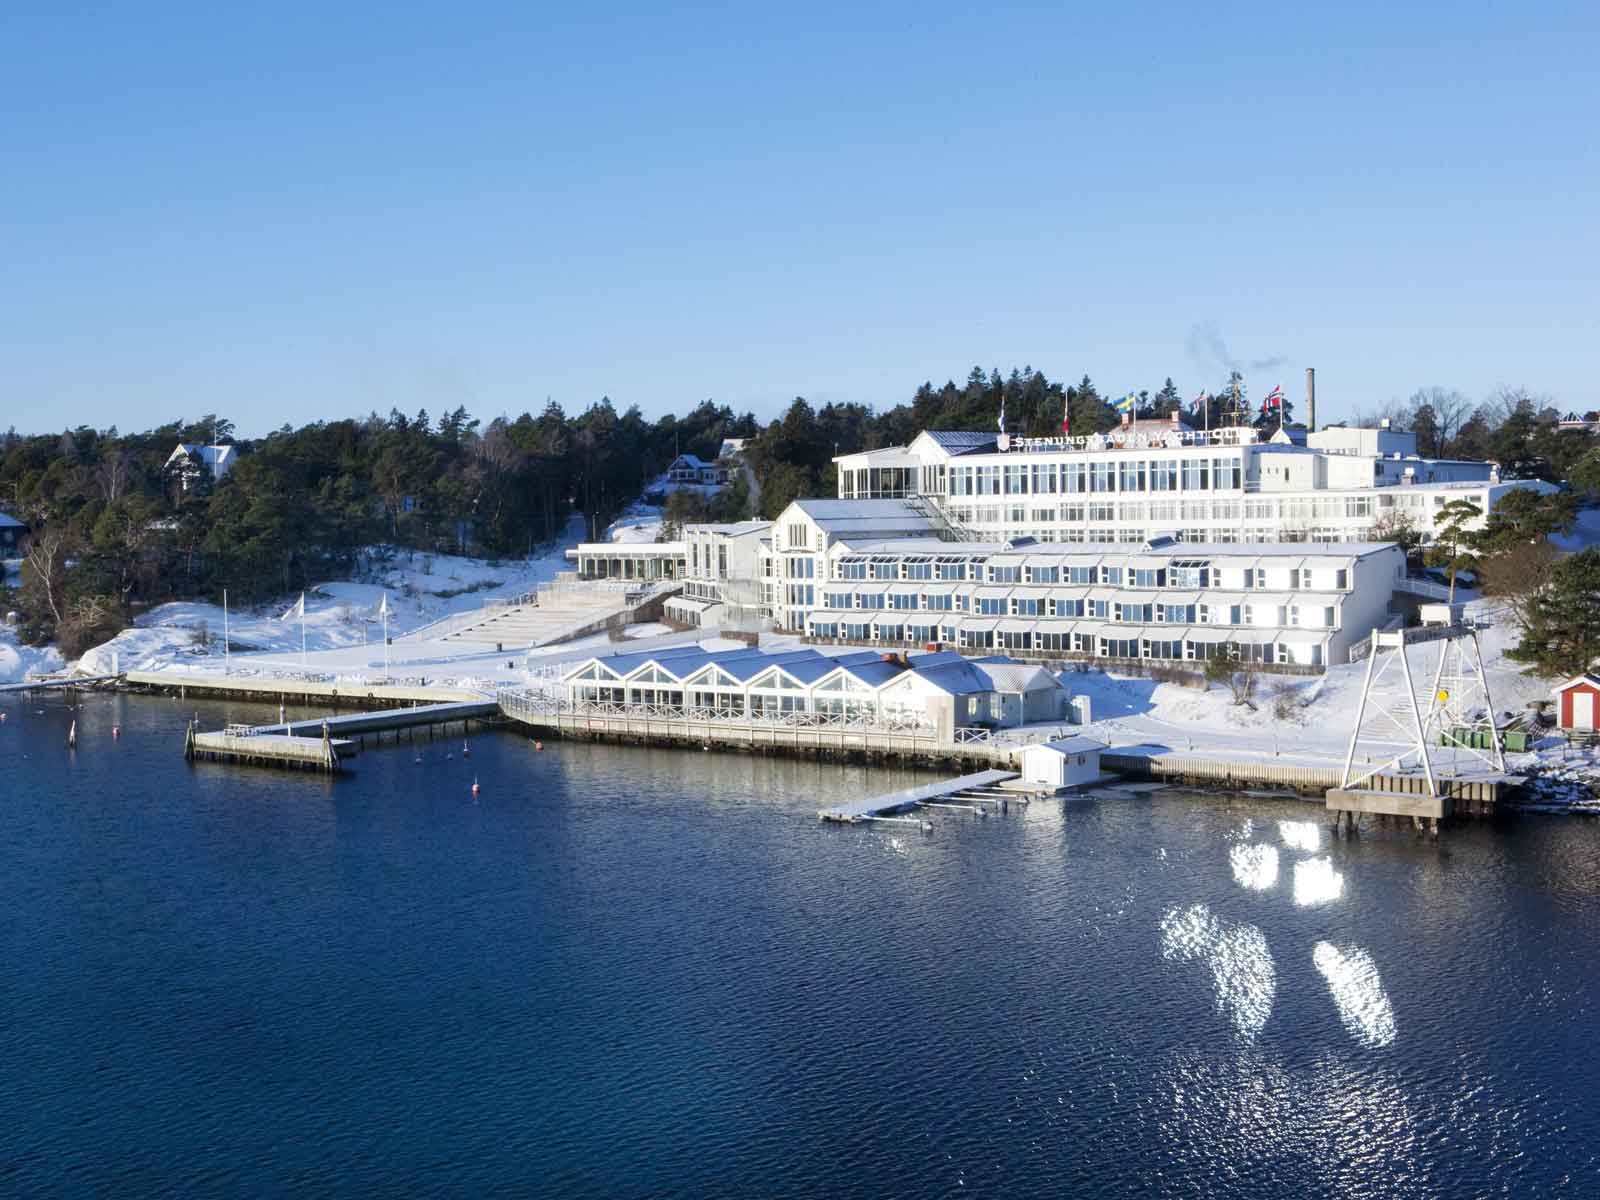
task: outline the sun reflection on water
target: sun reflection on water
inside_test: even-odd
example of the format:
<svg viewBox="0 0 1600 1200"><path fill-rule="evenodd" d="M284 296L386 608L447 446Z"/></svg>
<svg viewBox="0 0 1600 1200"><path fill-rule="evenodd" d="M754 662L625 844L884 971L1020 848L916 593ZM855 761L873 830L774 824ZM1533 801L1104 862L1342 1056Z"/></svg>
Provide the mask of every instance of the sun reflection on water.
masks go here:
<svg viewBox="0 0 1600 1200"><path fill-rule="evenodd" d="M1297 906L1315 906L1335 901L1342 896L1344 885L1344 876L1333 869L1331 859L1325 857L1295 862L1293 877L1293 899Z"/></svg>
<svg viewBox="0 0 1600 1200"><path fill-rule="evenodd" d="M1279 872L1279 853L1275 846L1264 844L1236 844L1229 849L1230 864L1236 881L1247 890L1262 891L1270 889L1277 883Z"/></svg>
<svg viewBox="0 0 1600 1200"><path fill-rule="evenodd" d="M1343 1023L1352 1036L1366 1046L1381 1047L1391 1045L1397 1036L1393 1010L1371 956L1365 951L1355 947L1339 948L1325 941L1317 943L1313 952L1313 962L1326 981Z"/></svg>
<svg viewBox="0 0 1600 1200"><path fill-rule="evenodd" d="M1217 1010L1228 1018L1243 1041L1252 1041L1260 1034L1272 1012L1277 983L1275 966L1264 933L1252 924L1227 924L1213 915L1207 906L1199 903L1186 909L1170 908L1161 921L1161 945L1163 957L1173 961L1203 960L1211 973Z"/></svg>
<svg viewBox="0 0 1600 1200"><path fill-rule="evenodd" d="M1285 821L1279 820L1278 825L1279 835L1286 846L1294 851L1315 852L1321 848L1321 828L1318 823L1310 821Z"/></svg>

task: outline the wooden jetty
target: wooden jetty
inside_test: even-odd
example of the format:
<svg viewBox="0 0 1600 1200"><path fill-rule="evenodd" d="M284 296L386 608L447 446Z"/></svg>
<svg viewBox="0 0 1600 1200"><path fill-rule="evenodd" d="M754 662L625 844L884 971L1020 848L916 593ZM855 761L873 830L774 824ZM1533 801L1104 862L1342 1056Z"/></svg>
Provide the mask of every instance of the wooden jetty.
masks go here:
<svg viewBox="0 0 1600 1200"><path fill-rule="evenodd" d="M1009 792L1005 797L989 794L990 790L1018 777L1016 771L986 770L948 780L849 802L819 810L819 821L852 824L867 821L898 820L927 827L926 821L896 816L921 807L958 807L972 811L976 805L950 803L956 797L997 803L1002 799L1016 798Z"/></svg>
<svg viewBox="0 0 1600 1200"><path fill-rule="evenodd" d="M232 725L220 732L202 733L191 723L185 738L185 758L191 761L203 760L310 769L339 774L343 760L356 754L367 735L399 734L425 728L430 735L459 722L464 733L472 722L498 718L497 701L480 699L309 719L262 726Z"/></svg>
<svg viewBox="0 0 1600 1200"><path fill-rule="evenodd" d="M348 757L355 749L352 743L327 736L313 737L251 734L245 726L231 726L222 732L200 733L191 722L185 739L185 758L190 761L212 761L309 770L338 774L341 769L342 757Z"/></svg>
<svg viewBox="0 0 1600 1200"><path fill-rule="evenodd" d="M333 734L349 737L420 728L434 729L460 723L465 731L470 722L497 719L500 713L498 702L492 699L456 701L326 717L316 717L270 725L252 726L250 733L263 736L318 737L325 726Z"/></svg>

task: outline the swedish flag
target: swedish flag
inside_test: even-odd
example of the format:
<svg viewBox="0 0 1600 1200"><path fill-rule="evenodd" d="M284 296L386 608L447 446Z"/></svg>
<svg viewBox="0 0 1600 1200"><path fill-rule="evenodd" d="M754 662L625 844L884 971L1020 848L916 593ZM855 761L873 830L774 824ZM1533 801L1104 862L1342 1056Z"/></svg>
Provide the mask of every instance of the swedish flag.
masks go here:
<svg viewBox="0 0 1600 1200"><path fill-rule="evenodd" d="M1137 394L1130 393L1113 402L1112 406L1117 412L1127 415L1133 415L1137 402Z"/></svg>

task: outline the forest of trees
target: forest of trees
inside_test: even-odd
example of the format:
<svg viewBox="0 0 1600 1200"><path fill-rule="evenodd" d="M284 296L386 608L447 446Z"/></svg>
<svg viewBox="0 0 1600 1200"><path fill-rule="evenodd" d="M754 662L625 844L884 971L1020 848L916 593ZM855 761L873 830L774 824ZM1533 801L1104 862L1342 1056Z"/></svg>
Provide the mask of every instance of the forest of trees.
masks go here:
<svg viewBox="0 0 1600 1200"><path fill-rule="evenodd" d="M0 606L20 612L23 636L32 642L56 638L68 654L116 631L141 607L185 597L219 598L224 588L238 604L279 596L349 571L360 549L375 544L492 556L522 556L557 537L575 512L601 527L638 495L679 450L714 459L723 438L756 433L756 420L708 402L686 416L646 421L635 407L619 414L606 399L573 418L551 403L540 413L481 424L461 409L441 415L392 413L283 429L257 440L235 440L230 420L212 415L135 434L80 428L52 436L0 436L0 508L28 526L30 547L17 594L0 596ZM236 446L237 461L221 483L184 487L164 466L179 442L210 444L213 438Z"/></svg>
<svg viewBox="0 0 1600 1200"><path fill-rule="evenodd" d="M557 537L575 513L597 531L634 500L680 451L713 460L724 437L749 438L746 456L760 485L758 505L742 479L714 502L676 496L668 514L670 524L776 515L795 497L836 495L834 455L908 442L922 429L995 429L1003 405L1009 433L1030 436L1058 434L1066 407L1076 436L1110 429L1119 418L1089 376L1067 385L1029 367L1002 373L974 368L964 383L921 384L908 401L881 411L857 403L813 405L798 397L769 424L707 400L687 415L647 421L635 406L619 414L607 398L571 417L558 405L483 425L461 408L440 415L391 413L284 428L258 439L235 439L230 421L214 414L133 434L83 427L53 435L0 437L0 508L29 526L31 547L17 593L0 596L0 606L19 611L28 640L58 639L68 654L116 631L140 608L176 598L230 595L241 604L277 597L351 570L359 550L374 545L508 557L528 554ZM1557 429L1557 412L1522 391L1501 390L1479 405L1445 388L1429 388L1363 422L1386 416L1417 432L1425 456L1497 459L1506 475L1570 480L1579 491L1600 495L1600 451L1588 433ZM1183 398L1172 380L1138 395L1140 417L1164 417L1179 408L1193 425L1223 423L1234 396L1250 420L1276 426L1236 374L1215 384L1208 413ZM178 442L209 444L214 439L236 446L237 462L223 483L185 488L164 466Z"/></svg>

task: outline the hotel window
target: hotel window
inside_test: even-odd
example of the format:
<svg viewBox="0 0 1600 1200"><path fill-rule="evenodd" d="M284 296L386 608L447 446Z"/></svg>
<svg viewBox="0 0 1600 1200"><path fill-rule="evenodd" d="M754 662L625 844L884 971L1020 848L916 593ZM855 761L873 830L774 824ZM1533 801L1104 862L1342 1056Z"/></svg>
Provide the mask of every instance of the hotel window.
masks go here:
<svg viewBox="0 0 1600 1200"><path fill-rule="evenodd" d="M923 595L924 607L929 610L944 611L952 611L954 606L952 595L930 594Z"/></svg>
<svg viewBox="0 0 1600 1200"><path fill-rule="evenodd" d="M1122 586L1124 574L1122 566L1101 565L1099 569L1099 583L1114 586Z"/></svg>
<svg viewBox="0 0 1600 1200"><path fill-rule="evenodd" d="M865 560L854 558L846 558L839 561L836 569L838 578L848 580L864 580L867 576L867 564Z"/></svg>
<svg viewBox="0 0 1600 1200"><path fill-rule="evenodd" d="M879 557L871 560L871 568L872 578L876 580L893 580L899 578L899 560Z"/></svg>
<svg viewBox="0 0 1600 1200"><path fill-rule="evenodd" d="M1165 586L1165 569L1135 568L1132 571L1132 586L1139 588L1157 588Z"/></svg>
<svg viewBox="0 0 1600 1200"><path fill-rule="evenodd" d="M1019 616L1041 616L1040 600L1033 598L1013 598L1011 602L1011 614Z"/></svg>
<svg viewBox="0 0 1600 1200"><path fill-rule="evenodd" d="M991 564L988 568L988 583L1016 583L1021 582L1021 567L1017 565L995 565Z"/></svg>
<svg viewBox="0 0 1600 1200"><path fill-rule="evenodd" d="M885 608L885 596L881 593L857 593L858 608L865 609L881 610Z"/></svg>
<svg viewBox="0 0 1600 1200"><path fill-rule="evenodd" d="M1081 503L1072 503L1063 506L1063 520L1069 523L1080 523L1084 521L1086 516L1086 506Z"/></svg>
<svg viewBox="0 0 1600 1200"><path fill-rule="evenodd" d="M1088 519L1092 522L1110 522L1116 520L1115 505L1107 502L1088 504Z"/></svg>
<svg viewBox="0 0 1600 1200"><path fill-rule="evenodd" d="M1123 492L1142 492L1146 490L1146 464L1144 460L1119 462L1119 490Z"/></svg>
<svg viewBox="0 0 1600 1200"><path fill-rule="evenodd" d="M1031 510L1031 522L1036 525L1054 522L1058 517L1058 509L1051 507L1047 508L1036 508Z"/></svg>
<svg viewBox="0 0 1600 1200"><path fill-rule="evenodd" d="M949 495L954 496L964 496L973 494L972 475L972 467L952 467L949 473Z"/></svg>
<svg viewBox="0 0 1600 1200"><path fill-rule="evenodd" d="M896 610L914 610L918 607L917 596L913 594L894 593L890 598L892 608Z"/></svg>
<svg viewBox="0 0 1600 1200"><path fill-rule="evenodd" d="M1348 590L1349 584L1349 573L1347 569L1341 568L1336 570L1335 575L1335 589L1341 591Z"/></svg>
<svg viewBox="0 0 1600 1200"><path fill-rule="evenodd" d="M1007 507L1007 520L1013 524L1024 525L1027 521L1027 511L1025 507L1019 505Z"/></svg>
<svg viewBox="0 0 1600 1200"><path fill-rule="evenodd" d="M1087 585L1095 582L1097 573L1096 567L1088 565L1071 565L1066 568L1066 575L1065 582L1073 584Z"/></svg>
<svg viewBox="0 0 1600 1200"><path fill-rule="evenodd" d="M1201 491L1210 489L1210 461L1204 458L1189 458L1183 462L1183 491Z"/></svg>
<svg viewBox="0 0 1600 1200"><path fill-rule="evenodd" d="M966 570L965 563L959 560L947 559L936 560L937 578L943 581L963 581L966 577Z"/></svg>
<svg viewBox="0 0 1600 1200"><path fill-rule="evenodd" d="M1115 490L1115 463L1091 463L1090 468L1090 491L1097 493L1111 492Z"/></svg>
<svg viewBox="0 0 1600 1200"><path fill-rule="evenodd" d="M1103 600L1089 600L1088 605L1091 618L1105 620L1110 618L1110 602Z"/></svg>
<svg viewBox="0 0 1600 1200"><path fill-rule="evenodd" d="M906 559L904 577L909 580L925 581L933 579L933 569L931 560L923 558Z"/></svg>
<svg viewBox="0 0 1600 1200"><path fill-rule="evenodd" d="M1005 493L1009 495L1028 494L1029 467L1025 464L1019 465L1007 464L1004 470L1004 477Z"/></svg>
<svg viewBox="0 0 1600 1200"><path fill-rule="evenodd" d="M790 522L786 529L786 541L788 549L806 549L809 545L809 529L803 522Z"/></svg>
<svg viewBox="0 0 1600 1200"><path fill-rule="evenodd" d="M1037 494L1054 494L1057 490L1057 468L1055 464L1035 464L1032 469L1032 491Z"/></svg>
<svg viewBox="0 0 1600 1200"><path fill-rule="evenodd" d="M1085 603L1081 598L1075 599L1058 598L1050 600L1048 615L1058 617L1078 618L1083 616Z"/></svg>
<svg viewBox="0 0 1600 1200"><path fill-rule="evenodd" d="M976 473L975 484L975 495L1000 495L1000 467L996 466L980 466L974 469Z"/></svg>
<svg viewBox="0 0 1600 1200"><path fill-rule="evenodd" d="M1059 583L1059 568L1055 566L1032 566L1028 568L1028 581L1036 584L1043 583Z"/></svg>
<svg viewBox="0 0 1600 1200"><path fill-rule="evenodd" d="M1079 462L1064 464L1062 468L1063 491L1067 493L1082 493L1087 491L1087 465Z"/></svg>
<svg viewBox="0 0 1600 1200"><path fill-rule="evenodd" d="M1149 506L1150 519L1154 521L1172 521L1177 519L1178 505L1176 501L1153 501Z"/></svg>
<svg viewBox="0 0 1600 1200"><path fill-rule="evenodd" d="M1178 465L1175 460L1153 460L1150 465L1150 491L1155 492L1170 492L1177 491L1179 478Z"/></svg>

